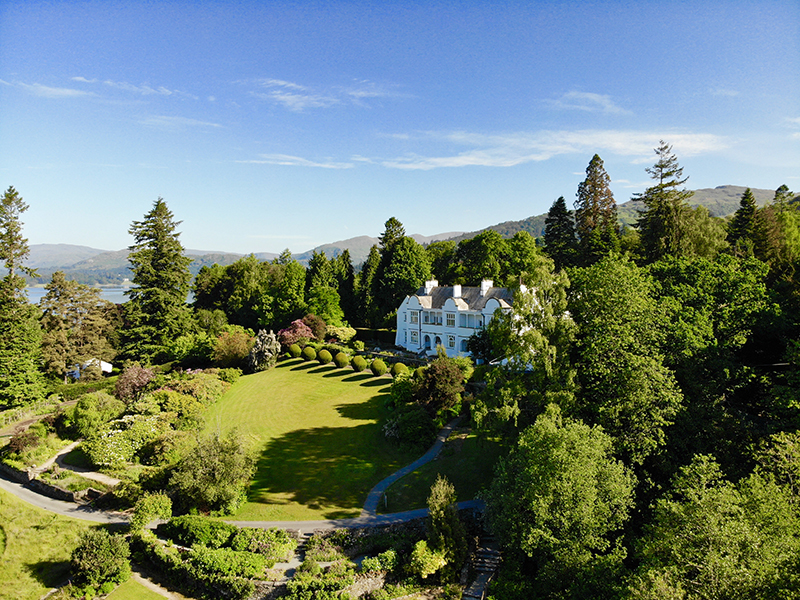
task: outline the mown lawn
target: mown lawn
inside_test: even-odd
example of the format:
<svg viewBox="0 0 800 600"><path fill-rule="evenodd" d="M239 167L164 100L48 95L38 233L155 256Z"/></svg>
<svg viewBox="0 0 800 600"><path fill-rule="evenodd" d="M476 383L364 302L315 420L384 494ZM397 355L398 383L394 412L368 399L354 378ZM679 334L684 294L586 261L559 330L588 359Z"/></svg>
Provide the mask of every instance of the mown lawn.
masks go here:
<svg viewBox="0 0 800 600"><path fill-rule="evenodd" d="M20 600L36 600L44 595L48 589L59 585L67 579L71 554L83 531L96 525L88 522L60 516L34 507L0 489L0 598Z"/></svg>
<svg viewBox="0 0 800 600"><path fill-rule="evenodd" d="M163 600L163 596L145 587L136 581L131 579L117 587L112 593L107 596L107 600Z"/></svg>
<svg viewBox="0 0 800 600"><path fill-rule="evenodd" d="M413 454L401 453L384 438L379 424L385 415L383 400L391 384L390 377L374 378L370 372L357 373L350 369L293 359L284 361L269 371L240 378L217 404L210 408L206 416L206 431L220 431L223 435L234 428L252 437L260 455L246 504L231 518L238 520L307 520L352 517L358 515L370 489L383 478L416 458Z"/></svg>
<svg viewBox="0 0 800 600"><path fill-rule="evenodd" d="M480 490L491 482L495 464L504 451L499 441L479 438L473 433L457 429L449 438L437 459L425 465L396 482L387 490L386 497L379 505L378 513L387 513L398 512L426 507L431 487L439 474L445 476L455 488L458 501L464 501L474 499Z"/></svg>

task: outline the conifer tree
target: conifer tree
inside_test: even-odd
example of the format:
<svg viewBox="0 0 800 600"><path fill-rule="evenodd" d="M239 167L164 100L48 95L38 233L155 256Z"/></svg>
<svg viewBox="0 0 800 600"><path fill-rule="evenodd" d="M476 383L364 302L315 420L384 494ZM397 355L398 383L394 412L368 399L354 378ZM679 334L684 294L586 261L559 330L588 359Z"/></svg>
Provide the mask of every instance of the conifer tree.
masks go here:
<svg viewBox="0 0 800 600"><path fill-rule="evenodd" d="M41 399L44 394L43 382L39 369L41 332L39 326L37 309L29 303L25 293L26 282L22 274L34 276L35 271L23 265L29 253L27 239L23 237L21 215L29 208L14 188L10 186L0 201L0 256L7 273L0 281L0 406L11 407L21 406Z"/></svg>
<svg viewBox="0 0 800 600"><path fill-rule="evenodd" d="M616 203L610 188L610 179L604 168L603 161L596 153L587 167L585 180L579 184L575 206L575 219L581 257L584 264L591 264L604 255L619 248L619 242Z"/></svg>
<svg viewBox="0 0 800 600"><path fill-rule="evenodd" d="M747 188L743 194L740 201L740 205L733 217L728 229L728 241L736 253L744 253L748 254L752 252L753 245L754 227L756 218L757 204L750 188Z"/></svg>
<svg viewBox="0 0 800 600"><path fill-rule="evenodd" d="M129 247L129 258L135 286L127 293L130 299L125 306L126 327L123 332L124 355L129 358L152 360L158 356L166 342L183 334L191 327L186 300L190 285L191 276L188 269L191 259L185 256L183 247L178 238L180 234L175 231L181 221L174 221L174 216L163 199L159 197L142 221L134 221L129 231L136 243Z"/></svg>
<svg viewBox="0 0 800 600"><path fill-rule="evenodd" d="M688 208L687 201L694 193L681 188L689 178L683 178L683 168L678 165L677 157L672 153L672 147L662 140L659 147L655 149L658 159L654 166L646 169L647 173L658 183L650 187L641 194L637 194L634 199L643 201L644 209L639 211L639 217L636 226L640 233L641 242L646 258L650 261L655 261L665 256L672 255L679 256L684 254L685 221Z"/></svg>
<svg viewBox="0 0 800 600"><path fill-rule="evenodd" d="M544 240L546 253L554 262L557 270L576 264L578 249L573 215L567 208L565 200L562 195L552 205L545 220Z"/></svg>

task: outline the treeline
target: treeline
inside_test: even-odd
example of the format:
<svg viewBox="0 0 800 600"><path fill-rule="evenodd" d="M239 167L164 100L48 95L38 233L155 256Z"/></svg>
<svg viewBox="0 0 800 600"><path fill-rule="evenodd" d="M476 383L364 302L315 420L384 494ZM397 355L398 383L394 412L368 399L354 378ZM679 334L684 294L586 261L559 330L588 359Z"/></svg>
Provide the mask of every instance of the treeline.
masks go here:
<svg viewBox="0 0 800 600"><path fill-rule="evenodd" d="M595 155L578 190L574 213L559 199L549 211L544 251L551 256L521 278L529 290L516 296L513 311L491 321L484 342L509 361L486 374L486 388L472 404L472 418L485 434L501 436L511 446L485 496L490 524L505 548L504 566L490 593L496 600L539 598L800 598L800 451L800 340L797 269L800 258L800 205L786 186L779 187L771 204L758 209L748 189L737 212L728 222L687 206L683 172L669 146L662 143L650 173L655 183L639 196L644 205L635 228L620 230L602 161Z"/></svg>

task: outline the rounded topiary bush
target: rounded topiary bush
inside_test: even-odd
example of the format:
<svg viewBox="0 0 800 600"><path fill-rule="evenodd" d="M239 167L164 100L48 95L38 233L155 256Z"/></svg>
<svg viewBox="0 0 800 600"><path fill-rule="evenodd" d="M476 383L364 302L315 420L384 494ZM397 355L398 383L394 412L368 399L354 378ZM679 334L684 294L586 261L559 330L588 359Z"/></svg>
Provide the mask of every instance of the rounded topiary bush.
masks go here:
<svg viewBox="0 0 800 600"><path fill-rule="evenodd" d="M324 365L329 363L333 360L331 354L328 350L324 349L319 352L317 357L320 363Z"/></svg>
<svg viewBox="0 0 800 600"><path fill-rule="evenodd" d="M302 356L304 360L309 361L316 359L317 355L316 351L313 347L307 346L302 350Z"/></svg>
<svg viewBox="0 0 800 600"><path fill-rule="evenodd" d="M390 372L393 377L395 377L401 373L405 373L409 369L407 369L406 365L401 362L397 362L393 364Z"/></svg>
<svg viewBox="0 0 800 600"><path fill-rule="evenodd" d="M352 361L352 366L355 371L360 372L364 371L367 366L367 362L362 356L358 355Z"/></svg>
<svg viewBox="0 0 800 600"><path fill-rule="evenodd" d="M297 358L301 356L302 351L299 345L297 344L291 344L288 349L289 354L294 358Z"/></svg>
<svg viewBox="0 0 800 600"><path fill-rule="evenodd" d="M335 363L339 368L343 368L347 367L350 363L350 358L347 354L343 352L338 352L334 358Z"/></svg>
<svg viewBox="0 0 800 600"><path fill-rule="evenodd" d="M374 376L378 377L383 375L387 373L388 368L384 361L380 358L373 360L370 368Z"/></svg>

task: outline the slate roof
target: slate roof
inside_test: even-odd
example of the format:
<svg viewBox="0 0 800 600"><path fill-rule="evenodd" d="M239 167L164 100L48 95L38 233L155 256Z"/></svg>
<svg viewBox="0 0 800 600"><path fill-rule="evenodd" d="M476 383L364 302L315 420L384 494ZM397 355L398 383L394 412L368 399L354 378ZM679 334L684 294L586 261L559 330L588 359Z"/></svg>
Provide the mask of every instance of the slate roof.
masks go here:
<svg viewBox="0 0 800 600"><path fill-rule="evenodd" d="M513 294L508 288L493 287L489 288L483 297L480 293L480 287L473 287L461 286L461 297L455 299L457 306L464 310L482 310L488 301L493 298L498 300L502 308L510 308L513 303ZM415 294L423 308L430 309L441 309L447 300L453 297L453 286L440 286L432 289L430 295L426 295L424 287L419 288Z"/></svg>

